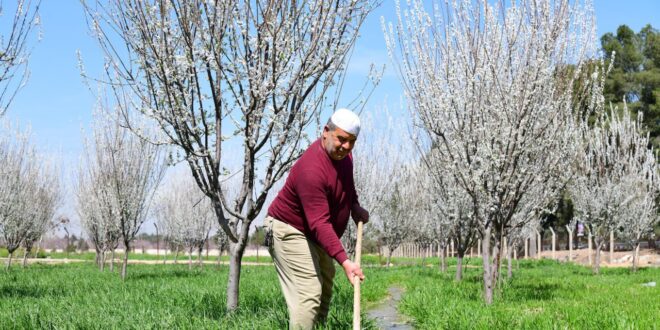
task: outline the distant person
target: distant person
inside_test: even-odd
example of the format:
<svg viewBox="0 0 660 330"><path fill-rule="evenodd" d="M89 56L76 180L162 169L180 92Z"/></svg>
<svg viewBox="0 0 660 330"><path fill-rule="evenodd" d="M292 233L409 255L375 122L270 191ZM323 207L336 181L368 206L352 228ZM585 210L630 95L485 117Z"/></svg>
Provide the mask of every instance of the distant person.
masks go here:
<svg viewBox="0 0 660 330"><path fill-rule="evenodd" d="M318 323L324 322L328 314L335 271L333 259L341 265L349 281L353 284L354 277L365 280L361 267L349 259L340 241L348 223L349 215L356 221L368 222L369 213L359 205L353 175L352 151L360 130L360 120L356 114L346 109L339 109L329 118L320 138L311 144L292 168L284 186L270 206L264 224L267 232L269 251L273 259L288 308L289 316L289 328L294 329L311 329Z"/></svg>

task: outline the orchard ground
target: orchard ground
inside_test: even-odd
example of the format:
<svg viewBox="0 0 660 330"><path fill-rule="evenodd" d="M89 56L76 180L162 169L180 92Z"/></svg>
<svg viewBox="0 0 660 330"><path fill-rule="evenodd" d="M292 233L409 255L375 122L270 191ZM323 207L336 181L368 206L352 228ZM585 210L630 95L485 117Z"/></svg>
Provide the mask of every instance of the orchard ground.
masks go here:
<svg viewBox="0 0 660 330"><path fill-rule="evenodd" d="M86 261L92 261L96 258L93 250L80 253L66 253L56 249L54 252L43 252L39 258L29 258L28 263L40 263L53 264ZM165 255L163 250L158 251L154 249L143 252L129 253L129 264L155 264L164 263L171 264L176 262L173 253L169 252ZM601 267L632 267L633 251L615 251L611 259L609 251L603 250L601 254ZM243 259L245 264L270 263L270 256L265 248L247 248ZM656 249L640 249L639 267L660 267L660 255ZM590 265L588 249L576 249L571 252L571 262L587 266ZM553 257L552 251L544 250L540 255L542 259L556 260L560 262L566 262L569 258L569 250L556 250ZM203 264L217 264L218 254L217 250L210 250L207 255L206 249L202 255ZM369 265L377 264L384 265L386 257L382 255L366 255L363 262ZM422 258L415 258L393 257L394 263L409 265L422 263ZM429 266L438 265L437 257L428 257L423 260ZM188 255L181 253L178 257L176 263L188 264ZM24 252L20 250L14 253L14 263L20 263ZM0 248L0 262L6 262L7 251ZM117 264L123 255L123 250L116 250L115 261ZM229 261L225 254L219 263L224 264ZM468 265L475 264L480 266L479 262L468 261ZM193 263L197 263L197 255L193 254ZM478 259L475 252L472 259ZM523 256L518 256L522 261Z"/></svg>
<svg viewBox="0 0 660 330"><path fill-rule="evenodd" d="M485 306L482 297L481 262L480 258L467 258L463 282L454 282L455 258L449 258L449 270L445 274L439 271L436 258L426 258L421 268L421 259L395 258L393 267L378 267L379 256L369 255L363 257L367 278L362 287L363 328L374 329L379 325L367 313L387 301L393 287L402 294L397 307L400 317L416 329L549 329L560 328L583 329L655 329L660 315L660 289L648 283L660 281L660 267L644 267L636 273L621 267L603 268L600 275L592 275L589 268L581 265L550 260L522 260L513 263L513 278L506 280L506 272L499 283L494 305ZM0 328L113 328L130 329L161 328L282 329L287 327L286 307L272 265L262 265L266 258L257 262L249 255L242 271L240 305L238 312L231 314L225 311L226 265L208 265L188 271L187 259L181 258L178 265L135 264L130 266L126 281L122 282L117 271L99 271L91 261L49 265L38 263L22 268L18 259L10 271L0 271ZM352 290L339 271L330 316L325 329L348 329L352 321ZM92 254L74 255L84 261ZM147 255L142 255L142 262L148 262Z"/></svg>

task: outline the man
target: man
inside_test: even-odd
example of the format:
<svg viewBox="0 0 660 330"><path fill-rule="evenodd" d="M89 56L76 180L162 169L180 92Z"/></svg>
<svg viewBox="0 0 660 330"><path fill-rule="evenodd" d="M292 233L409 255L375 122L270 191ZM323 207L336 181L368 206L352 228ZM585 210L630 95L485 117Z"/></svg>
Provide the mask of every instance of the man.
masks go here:
<svg viewBox="0 0 660 330"><path fill-rule="evenodd" d="M348 279L352 285L356 276L363 281L364 276L359 265L349 260L339 239L345 231L350 213L355 221L368 222L369 213L359 205L353 178L352 150L360 130L360 120L356 114L346 109L339 109L330 118L324 128L321 137L308 147L301 157L293 166L283 187L269 208L264 224L267 231L272 237L272 242L268 244L274 262L289 311L289 326L293 329L312 329L316 323L324 321L328 313L335 271L333 259L342 266Z"/></svg>

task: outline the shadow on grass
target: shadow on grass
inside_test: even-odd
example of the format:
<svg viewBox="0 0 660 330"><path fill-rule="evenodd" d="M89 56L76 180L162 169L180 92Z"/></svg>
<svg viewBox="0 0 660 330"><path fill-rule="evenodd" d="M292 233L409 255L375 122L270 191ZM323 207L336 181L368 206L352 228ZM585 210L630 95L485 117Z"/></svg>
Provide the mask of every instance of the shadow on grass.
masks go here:
<svg viewBox="0 0 660 330"><path fill-rule="evenodd" d="M65 295L64 290L60 290L53 288L45 288L37 286L16 286L13 285L9 286L4 286L0 287L0 299L9 298L41 298L49 296L56 296L60 297Z"/></svg>
<svg viewBox="0 0 660 330"><path fill-rule="evenodd" d="M195 270L190 271L188 270L172 270L170 271L160 271L133 273L129 272L128 276L127 276L129 280L140 280L151 279L174 278L189 278L201 276L203 274L199 271Z"/></svg>
<svg viewBox="0 0 660 330"><path fill-rule="evenodd" d="M560 285L553 283L520 283L518 284L514 284L504 290L505 299L508 301L515 302L536 301L549 300L555 297L556 292L561 288Z"/></svg>

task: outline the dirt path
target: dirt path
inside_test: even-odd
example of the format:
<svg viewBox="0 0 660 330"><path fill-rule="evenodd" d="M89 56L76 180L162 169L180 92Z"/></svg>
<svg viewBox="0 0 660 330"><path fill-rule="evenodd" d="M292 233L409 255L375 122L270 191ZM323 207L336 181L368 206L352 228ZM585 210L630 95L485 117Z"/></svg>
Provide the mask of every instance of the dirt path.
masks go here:
<svg viewBox="0 0 660 330"><path fill-rule="evenodd" d="M615 251L610 261L610 256L609 251L601 251L601 267L631 267L633 254L632 251ZM641 249L639 257L639 267L660 267L660 257L654 249ZM587 249L573 250L570 260L573 262L587 266L590 266L589 257L589 253ZM569 261L569 251L562 250L560 251L556 251L554 256L558 261ZM547 258L552 259L552 251L543 251L541 254L542 258ZM595 258L593 250L592 252L592 259Z"/></svg>
<svg viewBox="0 0 660 330"><path fill-rule="evenodd" d="M383 303L368 311L368 317L376 321L379 328L387 330L394 329L401 330L414 329L411 325L406 322L398 312L397 306L401 298L403 291L400 287L390 287L388 290L389 294L387 299Z"/></svg>
<svg viewBox="0 0 660 330"><path fill-rule="evenodd" d="M27 258L27 264L62 264L86 262L95 262L92 260L77 259L43 258ZM128 264L163 264L163 260L141 260L129 259ZM265 265L273 265L269 262L251 262L243 261L242 265L258 266ZM22 264L22 258L14 258L12 261L12 265L18 265ZM216 265L217 261L206 260L202 262L205 265ZM188 260L180 259L177 264L182 265L188 265ZM7 258L0 258L0 263L6 263ZM118 259L115 259L115 264L121 264L122 260ZM174 260L167 260L166 264L174 264ZM229 261L222 261L220 265L228 265ZM193 259L193 266L196 266L198 262Z"/></svg>

